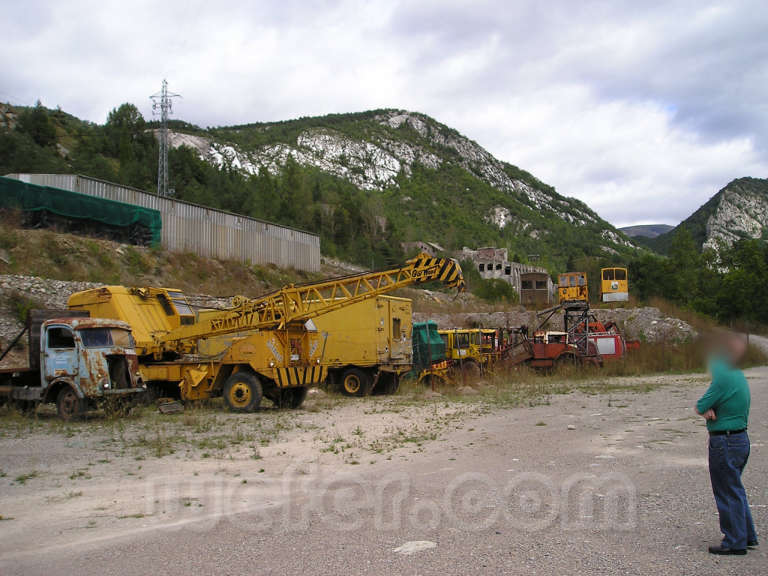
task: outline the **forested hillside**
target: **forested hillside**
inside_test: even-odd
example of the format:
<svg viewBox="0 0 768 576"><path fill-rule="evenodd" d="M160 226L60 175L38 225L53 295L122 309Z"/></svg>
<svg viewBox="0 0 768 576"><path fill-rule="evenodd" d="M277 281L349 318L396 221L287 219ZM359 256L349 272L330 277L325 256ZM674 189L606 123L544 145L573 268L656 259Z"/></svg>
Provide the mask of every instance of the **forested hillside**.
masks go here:
<svg viewBox="0 0 768 576"><path fill-rule="evenodd" d="M556 272L584 256L623 263L636 251L628 239L577 200L563 197L528 173L496 159L471 140L425 116L394 111L373 111L364 113L327 116L275 123L205 129L174 120L169 160L171 184L177 198L315 231L321 235L323 253L372 267L402 260L401 242L416 240L435 241L449 250L487 245L506 246L519 261L533 257ZM40 105L32 108L0 107L0 173L25 172L75 172L154 191L157 165L156 124L146 121L133 104L124 104L111 111L104 125L84 122L60 110L49 110Z"/></svg>

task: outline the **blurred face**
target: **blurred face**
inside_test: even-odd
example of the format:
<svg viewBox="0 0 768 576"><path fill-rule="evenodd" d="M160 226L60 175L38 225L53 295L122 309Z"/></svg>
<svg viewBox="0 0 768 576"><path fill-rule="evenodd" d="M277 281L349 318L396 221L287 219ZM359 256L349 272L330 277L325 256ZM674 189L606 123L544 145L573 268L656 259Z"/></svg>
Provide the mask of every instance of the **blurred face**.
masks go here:
<svg viewBox="0 0 768 576"><path fill-rule="evenodd" d="M722 332L724 333L718 333L711 338L707 346L708 355L710 358L715 356L727 359L731 364L736 365L744 356L747 348L746 339L740 335L736 334Z"/></svg>

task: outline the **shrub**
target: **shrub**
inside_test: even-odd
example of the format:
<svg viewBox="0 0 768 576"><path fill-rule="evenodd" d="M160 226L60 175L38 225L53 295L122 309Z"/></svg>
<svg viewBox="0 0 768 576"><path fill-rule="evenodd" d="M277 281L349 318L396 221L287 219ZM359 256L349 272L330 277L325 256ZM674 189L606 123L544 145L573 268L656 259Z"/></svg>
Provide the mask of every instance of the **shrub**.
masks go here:
<svg viewBox="0 0 768 576"><path fill-rule="evenodd" d="M33 297L18 291L12 291L6 299L6 305L9 310L18 321L22 323L26 321L27 314L30 310L44 307L40 301Z"/></svg>

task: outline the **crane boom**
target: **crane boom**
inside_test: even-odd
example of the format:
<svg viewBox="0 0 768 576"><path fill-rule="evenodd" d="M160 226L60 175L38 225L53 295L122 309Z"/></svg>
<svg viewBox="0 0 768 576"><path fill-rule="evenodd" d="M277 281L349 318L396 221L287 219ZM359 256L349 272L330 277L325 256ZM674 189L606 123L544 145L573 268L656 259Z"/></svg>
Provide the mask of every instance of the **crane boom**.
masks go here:
<svg viewBox="0 0 768 576"><path fill-rule="evenodd" d="M404 266L387 270L370 272L297 285L290 285L254 299L239 296L233 297L233 306L192 325L181 326L166 333L155 335L157 343L175 349L180 342L251 330L280 329L289 324L303 323L317 316L409 285L437 281L462 292L466 287L459 263L455 259L431 257L424 252L407 261Z"/></svg>

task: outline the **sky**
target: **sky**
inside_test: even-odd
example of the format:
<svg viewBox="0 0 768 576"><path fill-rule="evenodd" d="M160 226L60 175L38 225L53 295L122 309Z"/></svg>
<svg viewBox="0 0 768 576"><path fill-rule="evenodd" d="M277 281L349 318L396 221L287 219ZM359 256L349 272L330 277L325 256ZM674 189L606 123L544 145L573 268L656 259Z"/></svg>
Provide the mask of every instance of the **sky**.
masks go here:
<svg viewBox="0 0 768 576"><path fill-rule="evenodd" d="M127 101L136 104L148 119L152 114L150 97L167 77L170 90L183 96L174 102L174 117L202 126L221 126L381 108L400 108L424 113L470 137L499 158L527 170L565 195L578 197L616 226L644 223L677 224L735 177L768 177L768 7L764 1L520 1L382 0L360 1L266 0L214 2L149 2L0 0L5 30L0 47L0 101L56 107L93 122L104 123L110 110Z"/></svg>

